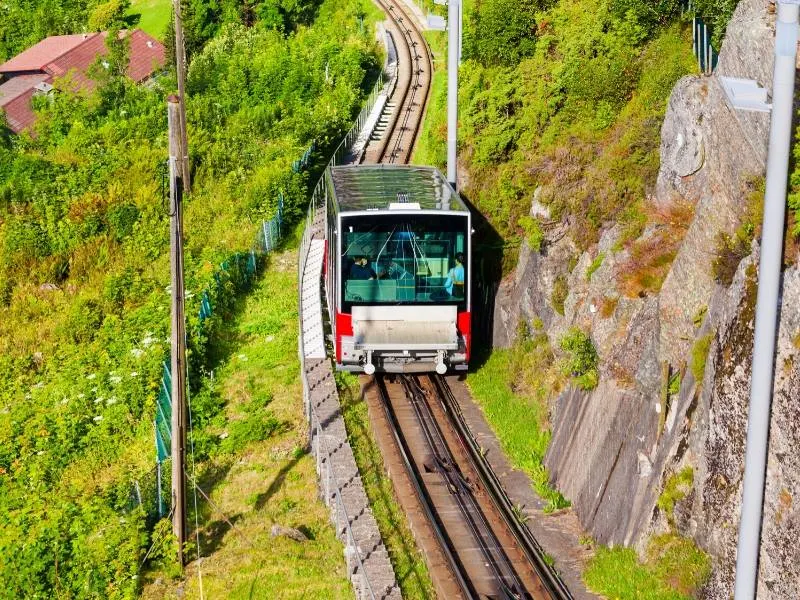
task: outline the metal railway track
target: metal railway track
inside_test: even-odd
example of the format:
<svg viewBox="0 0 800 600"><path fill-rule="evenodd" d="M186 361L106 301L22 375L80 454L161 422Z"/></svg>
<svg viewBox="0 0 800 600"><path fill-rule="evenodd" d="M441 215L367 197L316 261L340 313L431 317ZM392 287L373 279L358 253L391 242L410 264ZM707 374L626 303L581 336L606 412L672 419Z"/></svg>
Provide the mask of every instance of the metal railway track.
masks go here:
<svg viewBox="0 0 800 600"><path fill-rule="evenodd" d="M444 379L439 377L397 376L398 383L390 384L382 376L374 379L383 410L412 486L462 596L467 599L490 598L501 600L532 599L565 599L571 597L564 586L547 565L543 553L525 526L517 521L510 503L492 473L488 477L475 462L482 460L479 449L464 428L441 420L458 419L457 404ZM514 522L523 531L515 531Z"/></svg>
<svg viewBox="0 0 800 600"><path fill-rule="evenodd" d="M383 441L394 446L413 493L449 572L452 590L458 590L465 600L571 600L571 595L547 563L544 553L526 526L516 518L513 507L464 422L458 404L443 377L398 376L399 385L389 384L381 375L372 378L391 439ZM430 92L432 65L430 51L414 20L397 0L374 0L390 18L392 39L397 47L397 81L387 103L388 117L385 131L376 139L370 139L361 157L363 162L397 164L408 164L420 130ZM454 439L460 459L453 454Z"/></svg>
<svg viewBox="0 0 800 600"><path fill-rule="evenodd" d="M422 123L430 91L432 68L430 51L424 38L413 19L404 8L401 2L394 0L375 0L392 22L392 38L398 47L398 82L387 104L387 110L391 108L386 129L378 140L371 140L361 158L369 162L391 164L408 164Z"/></svg>

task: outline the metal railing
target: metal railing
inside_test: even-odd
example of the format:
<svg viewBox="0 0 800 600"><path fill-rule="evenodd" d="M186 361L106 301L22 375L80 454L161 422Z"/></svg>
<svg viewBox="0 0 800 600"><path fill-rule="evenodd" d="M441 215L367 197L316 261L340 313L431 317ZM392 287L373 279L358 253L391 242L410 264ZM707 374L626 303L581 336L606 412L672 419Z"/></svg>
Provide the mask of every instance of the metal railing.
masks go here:
<svg viewBox="0 0 800 600"><path fill-rule="evenodd" d="M364 127L377 99L381 92L385 82L383 73L381 71L374 86L363 107L353 125L334 152L330 161L328 167L342 164L344 158L345 158Z"/></svg>

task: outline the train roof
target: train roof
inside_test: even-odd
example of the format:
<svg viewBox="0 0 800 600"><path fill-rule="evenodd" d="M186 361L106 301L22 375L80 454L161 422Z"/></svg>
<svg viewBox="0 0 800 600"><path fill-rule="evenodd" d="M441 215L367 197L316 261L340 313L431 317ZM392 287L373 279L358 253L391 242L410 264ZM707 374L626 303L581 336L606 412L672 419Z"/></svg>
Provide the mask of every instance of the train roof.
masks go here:
<svg viewBox="0 0 800 600"><path fill-rule="evenodd" d="M405 210L404 204L408 204L408 209L435 210L454 212L468 212L466 205L437 169L432 167L389 165L332 166L330 173L334 192L340 211L345 212L384 209Z"/></svg>

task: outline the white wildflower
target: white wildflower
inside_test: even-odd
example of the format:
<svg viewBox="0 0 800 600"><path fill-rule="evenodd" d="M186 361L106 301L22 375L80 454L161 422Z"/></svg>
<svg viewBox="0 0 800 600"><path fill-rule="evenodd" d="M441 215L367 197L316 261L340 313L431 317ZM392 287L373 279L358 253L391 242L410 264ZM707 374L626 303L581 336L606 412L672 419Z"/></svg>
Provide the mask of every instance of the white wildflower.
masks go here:
<svg viewBox="0 0 800 600"><path fill-rule="evenodd" d="M78 399L83 399L85 396L85 394L81 393L80 392L77 396Z"/></svg>
<svg viewBox="0 0 800 600"><path fill-rule="evenodd" d="M224 432L219 435L219 439L225 439L229 436L228 432Z"/></svg>
<svg viewBox="0 0 800 600"><path fill-rule="evenodd" d="M144 351L138 348L132 348L130 352L134 357L135 358L140 358L144 353Z"/></svg>
<svg viewBox="0 0 800 600"><path fill-rule="evenodd" d="M115 385L121 382L122 381L122 377L115 375L113 375L109 377L109 381Z"/></svg>
<svg viewBox="0 0 800 600"><path fill-rule="evenodd" d="M90 373L92 374L87 375L87 379L92 380L96 378L96 374L94 373Z"/></svg>
<svg viewBox="0 0 800 600"><path fill-rule="evenodd" d="M139 377L138 376L138 372L134 371L129 375L133 378Z"/></svg>
<svg viewBox="0 0 800 600"><path fill-rule="evenodd" d="M116 396L112 396L107 400L106 404L108 405L112 405L115 404L118 400Z"/></svg>
<svg viewBox="0 0 800 600"><path fill-rule="evenodd" d="M142 341L142 345L146 348L152 345L153 343L157 341L155 337L150 333L148 332L145 337Z"/></svg>
<svg viewBox="0 0 800 600"><path fill-rule="evenodd" d="M94 417L93 416L93 420L96 422L99 422L103 420L103 416L102 415L98 415Z"/></svg>

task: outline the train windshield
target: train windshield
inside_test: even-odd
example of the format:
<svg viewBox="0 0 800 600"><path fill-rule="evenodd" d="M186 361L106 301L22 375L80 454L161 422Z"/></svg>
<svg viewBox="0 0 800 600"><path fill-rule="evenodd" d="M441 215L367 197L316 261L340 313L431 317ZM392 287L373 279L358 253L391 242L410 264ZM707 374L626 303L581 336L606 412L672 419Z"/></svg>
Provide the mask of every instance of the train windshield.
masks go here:
<svg viewBox="0 0 800 600"><path fill-rule="evenodd" d="M369 304L454 304L465 308L468 270L467 217L459 215L402 215L375 214L363 216L343 217L340 261L342 304L347 313L352 305Z"/></svg>

